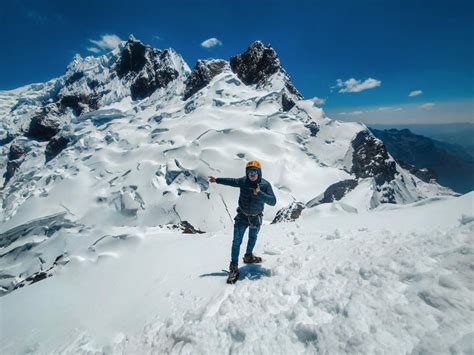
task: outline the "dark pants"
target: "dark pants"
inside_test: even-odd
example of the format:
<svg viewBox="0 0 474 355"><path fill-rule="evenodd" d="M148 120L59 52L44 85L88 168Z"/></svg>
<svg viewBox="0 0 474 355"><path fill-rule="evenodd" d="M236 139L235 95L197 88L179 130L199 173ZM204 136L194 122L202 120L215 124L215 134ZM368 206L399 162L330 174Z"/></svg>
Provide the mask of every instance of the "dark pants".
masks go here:
<svg viewBox="0 0 474 355"><path fill-rule="evenodd" d="M245 222L238 218L237 217L234 225L233 240L232 244L231 259L232 263L238 263L238 260L240 251L240 247L246 230L249 226L249 224ZM246 254L252 253L256 243L258 233L260 229L260 223L254 226L250 226L249 231L249 236L246 250Z"/></svg>

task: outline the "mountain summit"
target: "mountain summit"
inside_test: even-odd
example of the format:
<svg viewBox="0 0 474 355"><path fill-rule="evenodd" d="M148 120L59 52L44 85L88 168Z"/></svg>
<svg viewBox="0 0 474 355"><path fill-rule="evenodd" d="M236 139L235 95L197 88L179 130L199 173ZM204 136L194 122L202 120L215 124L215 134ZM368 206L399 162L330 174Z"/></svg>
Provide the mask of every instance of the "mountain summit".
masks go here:
<svg viewBox="0 0 474 355"><path fill-rule="evenodd" d="M188 232L231 231L236 206L235 191L218 189L208 184L208 175L242 177L246 161L256 159L262 163L263 176L273 184L278 204L265 210L264 223L310 218L320 206L329 206L353 214L391 204L404 204L435 196L454 195L452 191L437 184L423 181L400 166L388 153L383 143L372 135L363 124L338 122L329 118L310 100L305 100L292 83L273 48L258 41L228 61L221 59L199 60L191 71L180 55L171 49L160 50L146 45L132 36L112 51L99 57L74 58L64 75L45 83L33 84L14 90L0 92L0 168L3 172L2 208L0 215L2 243L10 251L0 258L0 265L15 265L0 273L0 286L4 293L48 276L86 249L93 253L99 234L108 235L108 230L120 230L123 226L176 228Z"/></svg>

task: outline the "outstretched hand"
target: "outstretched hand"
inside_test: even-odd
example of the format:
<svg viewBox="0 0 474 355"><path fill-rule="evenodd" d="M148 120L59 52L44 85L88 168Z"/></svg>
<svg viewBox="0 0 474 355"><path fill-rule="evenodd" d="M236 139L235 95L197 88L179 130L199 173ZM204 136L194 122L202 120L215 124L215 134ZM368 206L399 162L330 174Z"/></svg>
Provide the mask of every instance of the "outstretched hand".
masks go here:
<svg viewBox="0 0 474 355"><path fill-rule="evenodd" d="M209 176L209 182L214 183L216 182L216 178L212 176Z"/></svg>

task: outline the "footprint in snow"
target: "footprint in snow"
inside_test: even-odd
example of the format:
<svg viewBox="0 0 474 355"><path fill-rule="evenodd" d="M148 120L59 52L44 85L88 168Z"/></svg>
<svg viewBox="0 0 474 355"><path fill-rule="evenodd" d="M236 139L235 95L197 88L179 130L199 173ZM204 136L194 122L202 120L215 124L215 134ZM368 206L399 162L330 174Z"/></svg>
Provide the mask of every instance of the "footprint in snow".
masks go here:
<svg viewBox="0 0 474 355"><path fill-rule="evenodd" d="M280 250L272 249L267 249L263 251L263 254L270 255L281 255L281 251Z"/></svg>

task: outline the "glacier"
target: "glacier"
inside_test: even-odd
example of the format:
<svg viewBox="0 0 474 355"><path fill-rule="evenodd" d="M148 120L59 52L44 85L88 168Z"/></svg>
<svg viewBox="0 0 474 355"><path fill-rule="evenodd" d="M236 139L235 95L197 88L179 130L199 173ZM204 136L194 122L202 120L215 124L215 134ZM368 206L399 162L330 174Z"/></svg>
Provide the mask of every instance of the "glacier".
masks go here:
<svg viewBox="0 0 474 355"><path fill-rule="evenodd" d="M113 51L99 57L75 57L62 77L0 93L0 170L4 172L1 192L0 231L1 353L248 353L389 353L472 352L472 263L473 193L461 196L435 182L424 182L397 164L379 141L360 123L333 120L296 90L273 48L257 40L243 53L230 59L201 60L192 71L177 52L149 47L132 36ZM261 161L263 176L272 183L278 204L267 207L256 250L264 256L264 264L242 267L242 280L234 287L226 286L221 268L228 263L233 223L238 198L236 190L209 185L207 176L242 176L246 161L254 159Z"/></svg>

